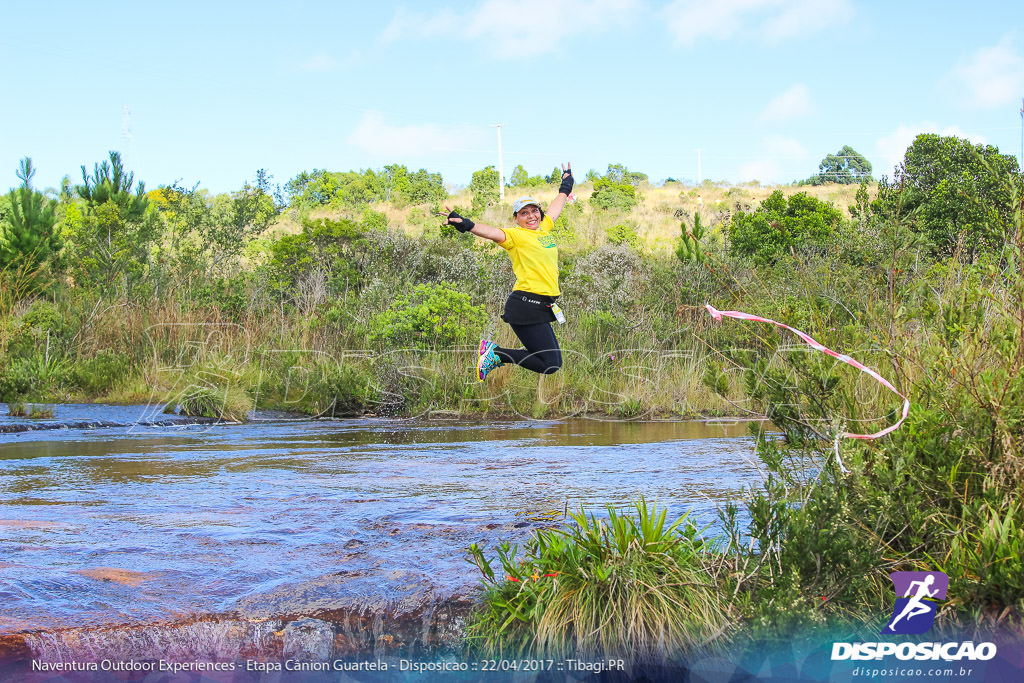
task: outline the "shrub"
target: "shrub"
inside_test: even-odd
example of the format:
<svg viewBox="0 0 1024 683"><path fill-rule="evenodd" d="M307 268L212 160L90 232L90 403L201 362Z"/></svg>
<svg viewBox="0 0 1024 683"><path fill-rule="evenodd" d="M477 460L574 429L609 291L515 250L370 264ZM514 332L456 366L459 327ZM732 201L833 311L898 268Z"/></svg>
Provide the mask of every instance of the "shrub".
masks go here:
<svg viewBox="0 0 1024 683"><path fill-rule="evenodd" d="M16 402L33 391L37 382L28 364L19 359L14 361L9 360L0 364L0 401L8 403Z"/></svg>
<svg viewBox="0 0 1024 683"><path fill-rule="evenodd" d="M189 416L210 418L228 422L245 422L252 407L252 400L236 383L219 384L205 383L191 385L166 406L165 412L172 413L177 406L179 414Z"/></svg>
<svg viewBox="0 0 1024 683"><path fill-rule="evenodd" d="M526 545L520 559L517 547L504 543L497 548L497 570L476 544L469 547L470 558L483 574L484 596L467 629L471 645L489 654L557 657L571 654L596 657L622 656L634 661L663 659L693 650L724 628L729 621L727 610L701 559L707 545L686 515L666 526L666 512L641 500L634 504L635 517L620 514L610 505L606 521L582 511L570 515L573 523L563 528L538 530Z"/></svg>
<svg viewBox="0 0 1024 683"><path fill-rule="evenodd" d="M623 224L619 224L606 229L606 235L609 242L614 245L623 245L635 251L642 250L643 242L637 233L635 228L631 226Z"/></svg>
<svg viewBox="0 0 1024 683"><path fill-rule="evenodd" d="M639 197L635 187L628 183L621 183L605 178L599 178L594 181L594 188L590 200L591 204L597 208L605 210L615 209L626 213L639 203Z"/></svg>
<svg viewBox="0 0 1024 683"><path fill-rule="evenodd" d="M500 180L498 171L492 166L488 166L473 173L470 188L472 195L472 210L474 214L481 214L487 207L497 204L500 199L500 190L499 186Z"/></svg>
<svg viewBox="0 0 1024 683"><path fill-rule="evenodd" d="M486 320L485 307L472 305L469 295L454 290L450 284L421 284L401 294L384 313L378 316L375 327L378 331L372 339L400 345L426 346L435 348L467 342L478 335Z"/></svg>
<svg viewBox="0 0 1024 683"><path fill-rule="evenodd" d="M71 382L91 396L99 395L111 390L127 377L130 367L130 361L125 354L110 350L103 349L93 358L81 361L73 367L70 373Z"/></svg>
<svg viewBox="0 0 1024 683"><path fill-rule="evenodd" d="M752 213L738 212L730 223L728 230L731 242L730 252L734 255L749 257L759 264L772 264L792 253L824 248L829 238L841 222L841 213L830 203L822 202L804 193L797 193L787 200L781 190L777 190Z"/></svg>

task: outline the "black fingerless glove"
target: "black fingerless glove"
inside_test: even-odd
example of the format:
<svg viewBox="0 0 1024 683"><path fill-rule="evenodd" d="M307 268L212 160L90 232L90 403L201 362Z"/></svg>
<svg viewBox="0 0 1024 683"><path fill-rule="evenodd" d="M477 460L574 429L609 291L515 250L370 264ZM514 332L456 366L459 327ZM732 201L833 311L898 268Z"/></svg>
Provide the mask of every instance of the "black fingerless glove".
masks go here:
<svg viewBox="0 0 1024 683"><path fill-rule="evenodd" d="M475 223L468 218L463 217L454 211L451 211L447 218L447 224L453 226L461 233L470 232L475 225ZM450 220L454 218L462 219L461 222L454 223Z"/></svg>
<svg viewBox="0 0 1024 683"><path fill-rule="evenodd" d="M561 183L559 189L559 194L564 194L568 196L572 191L574 184L574 180L570 170L568 170L569 175L562 178Z"/></svg>

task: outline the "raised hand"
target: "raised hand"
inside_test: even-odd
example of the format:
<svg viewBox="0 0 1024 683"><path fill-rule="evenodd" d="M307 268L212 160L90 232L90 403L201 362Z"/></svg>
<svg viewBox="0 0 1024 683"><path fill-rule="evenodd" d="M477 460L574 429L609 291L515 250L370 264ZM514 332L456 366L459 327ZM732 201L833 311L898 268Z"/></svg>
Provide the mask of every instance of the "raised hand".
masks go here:
<svg viewBox="0 0 1024 683"><path fill-rule="evenodd" d="M455 227L461 233L469 232L476 225L473 221L467 218L461 216L447 206L445 206L445 212L438 212L438 216L446 218L446 224Z"/></svg>
<svg viewBox="0 0 1024 683"><path fill-rule="evenodd" d="M568 162L562 166L562 172L563 172L559 189L559 194L563 194L567 196L572 192L574 181L572 174L571 163Z"/></svg>

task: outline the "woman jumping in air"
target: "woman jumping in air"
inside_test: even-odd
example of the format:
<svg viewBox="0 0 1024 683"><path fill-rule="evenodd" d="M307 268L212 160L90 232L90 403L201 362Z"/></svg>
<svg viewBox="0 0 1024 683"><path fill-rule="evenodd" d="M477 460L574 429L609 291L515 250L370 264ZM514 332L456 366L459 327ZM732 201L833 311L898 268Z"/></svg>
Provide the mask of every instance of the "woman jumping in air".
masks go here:
<svg viewBox="0 0 1024 683"><path fill-rule="evenodd" d="M561 351L550 322L565 322L556 301L560 293L558 283L558 253L552 230L572 190L574 182L570 164L565 164L558 193L545 212L538 201L528 196L520 197L513 205L514 227L499 228L481 223L476 223L449 210L439 215L447 217L447 223L461 232L470 232L479 237L496 242L509 253L516 278L514 289L507 299L502 317L512 328L525 347L521 349L506 349L489 340L482 340L478 350L477 377L480 382L494 369L508 363L516 364L538 373L549 374L556 372L562 365Z"/></svg>

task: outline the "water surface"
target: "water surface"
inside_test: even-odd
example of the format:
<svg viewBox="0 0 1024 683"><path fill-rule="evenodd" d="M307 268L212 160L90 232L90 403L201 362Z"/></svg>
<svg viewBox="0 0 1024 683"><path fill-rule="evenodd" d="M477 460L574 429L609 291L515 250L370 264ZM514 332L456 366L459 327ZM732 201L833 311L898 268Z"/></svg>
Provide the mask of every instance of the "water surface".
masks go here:
<svg viewBox="0 0 1024 683"><path fill-rule="evenodd" d="M701 525L716 523L716 507L759 478L745 423L609 422L594 420L480 422L413 420L266 420L244 425L140 426L134 423L154 416L144 407L57 406L53 424L116 423L123 426L0 433L0 634L23 630L181 618L209 613L259 613L281 608L281 595L321 604L345 593L363 595L389 591L389 585L420 576L441 591L464 591L478 580L462 551L472 541L492 545L500 538L520 540L567 508L625 505L642 494L678 515L690 510ZM308 587L329 576L320 594ZM18 421L3 415L0 426Z"/></svg>

